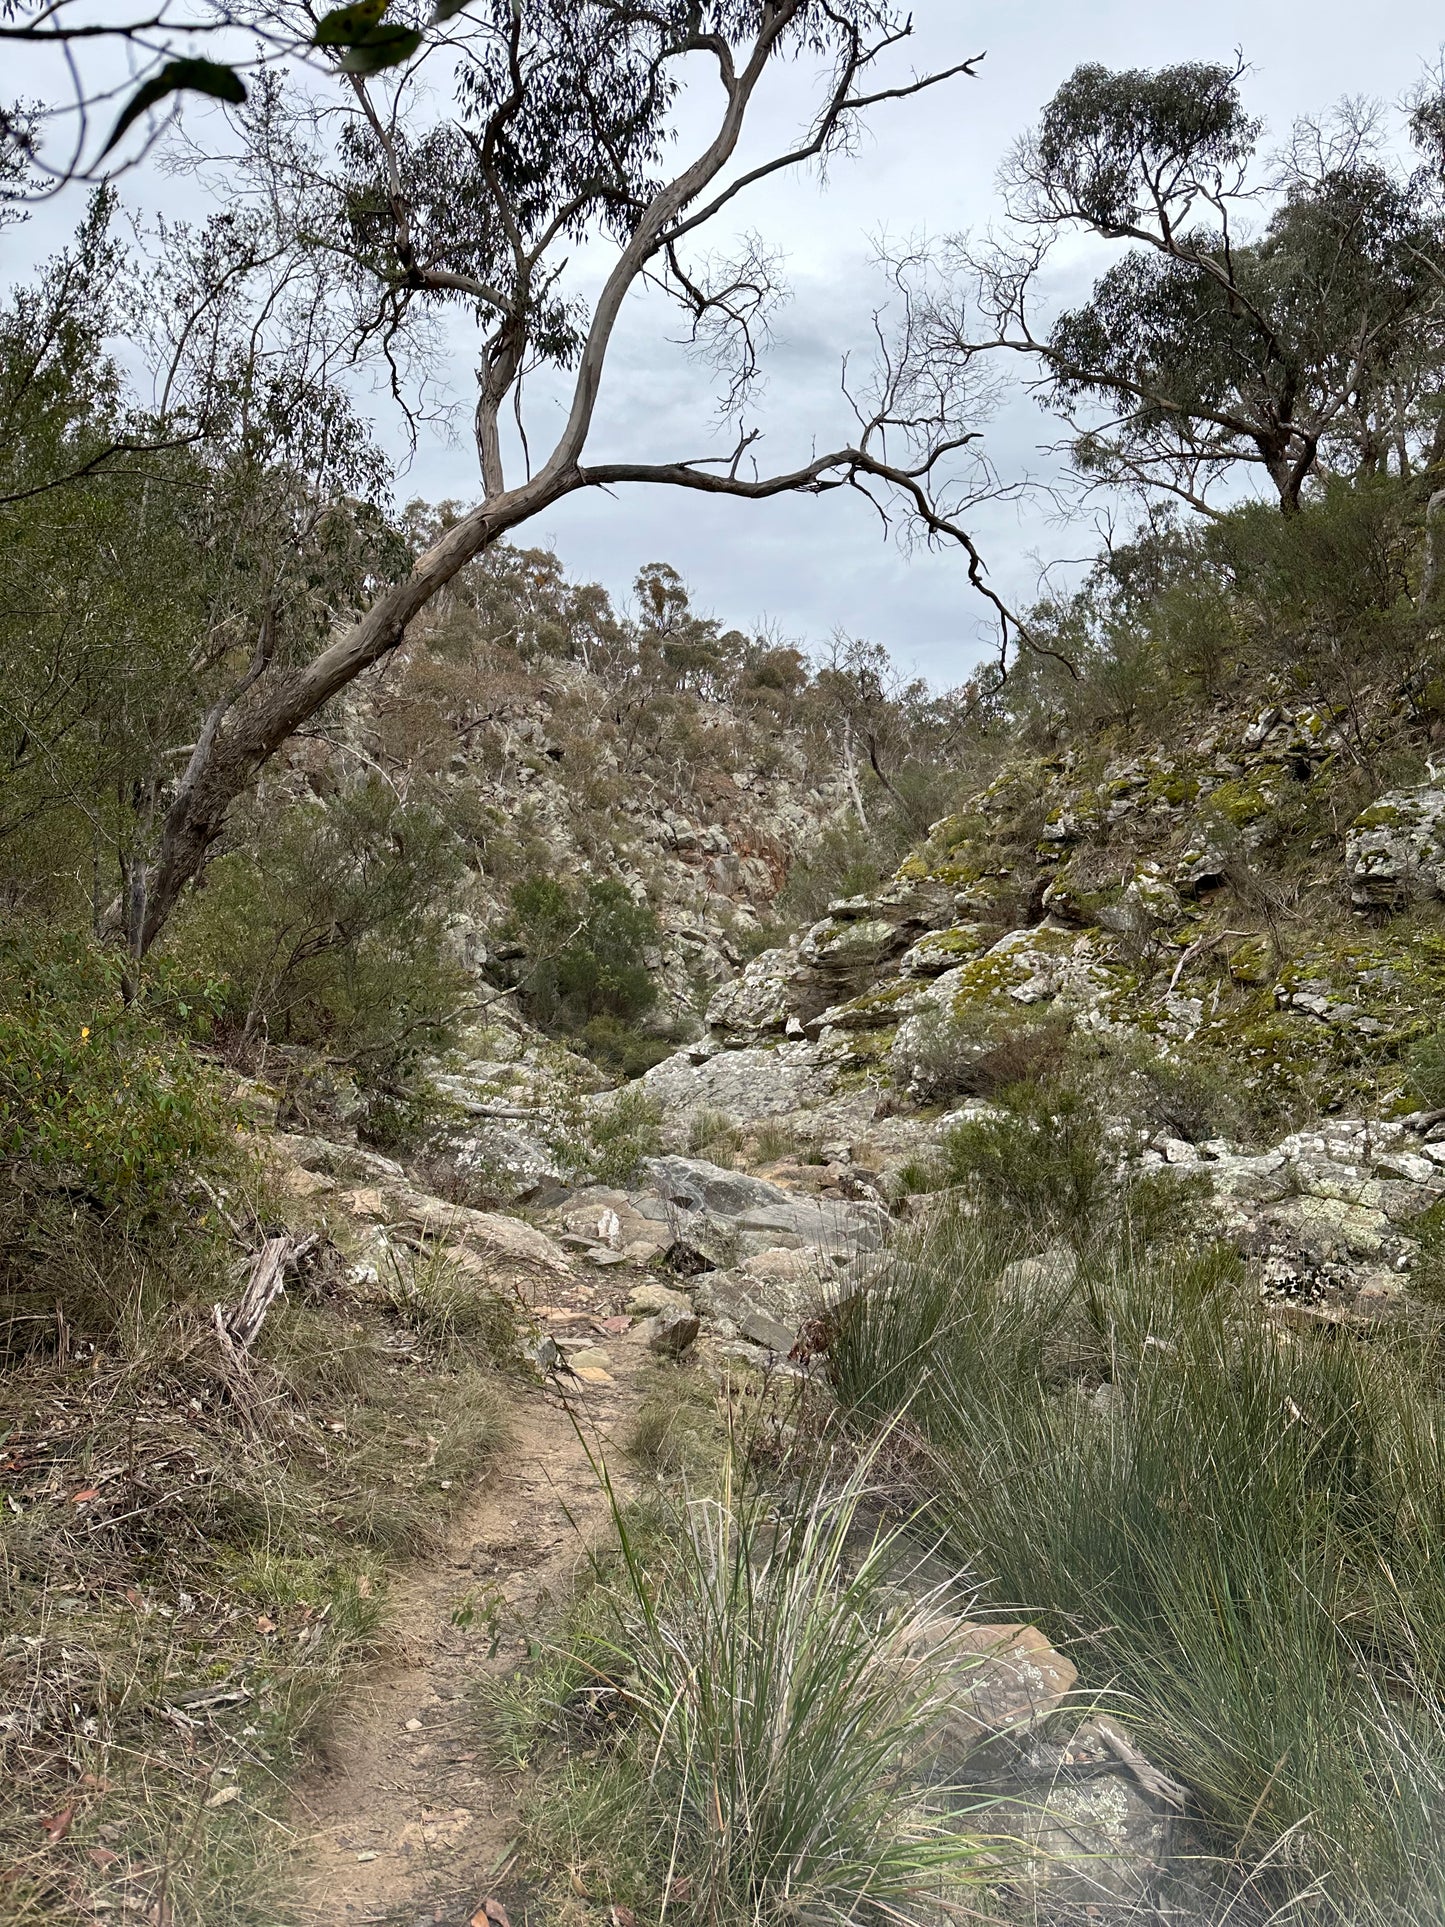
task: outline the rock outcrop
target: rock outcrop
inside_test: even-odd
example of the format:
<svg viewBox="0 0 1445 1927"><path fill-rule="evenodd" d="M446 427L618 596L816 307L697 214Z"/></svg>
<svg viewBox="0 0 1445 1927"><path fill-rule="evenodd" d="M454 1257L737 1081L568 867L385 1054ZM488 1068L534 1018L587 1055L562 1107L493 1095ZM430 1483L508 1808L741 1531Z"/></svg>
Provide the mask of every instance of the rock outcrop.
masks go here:
<svg viewBox="0 0 1445 1927"><path fill-rule="evenodd" d="M703 1112L788 1142L885 1194L901 1167L926 1159L944 1131L1046 1055L1080 1039L1159 1089L1172 1083L1195 1091L1193 1123L1121 1109L1141 1165L1196 1178L1214 1222L1250 1258L1270 1294L1325 1315L1375 1315L1397 1302L1419 1251L1415 1226L1445 1195L1445 1149L1401 1095L1406 1048L1436 1027L1445 990L1445 943L1398 918L1445 895L1445 789L1392 790L1322 853L1310 887L1340 908L1282 933L1250 906L1250 871L1281 813L1331 776L1341 745L1326 717L1280 704L1179 746L1087 767L1079 753L1007 767L872 894L843 900L788 945L764 952L712 996L705 1036L643 1080L679 1149ZM1320 1123L1301 1131L1289 1120L1323 1113Z"/></svg>
<svg viewBox="0 0 1445 1927"><path fill-rule="evenodd" d="M1432 785L1418 789L1389 792L1355 818L1346 838L1345 861L1353 905L1359 910L1397 911L1411 904L1445 898L1445 790Z"/></svg>

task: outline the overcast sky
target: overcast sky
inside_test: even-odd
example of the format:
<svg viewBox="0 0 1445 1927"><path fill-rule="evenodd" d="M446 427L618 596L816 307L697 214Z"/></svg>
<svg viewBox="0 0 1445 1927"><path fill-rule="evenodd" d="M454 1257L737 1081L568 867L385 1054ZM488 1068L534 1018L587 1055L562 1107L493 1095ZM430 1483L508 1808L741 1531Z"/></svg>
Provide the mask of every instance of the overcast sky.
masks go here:
<svg viewBox="0 0 1445 1927"><path fill-rule="evenodd" d="M837 384L843 354L867 354L870 315L881 293L870 242L880 234L937 236L987 225L997 212L995 172L1007 147L1079 62L1151 67L1187 58L1226 58L1239 46L1250 64L1245 97L1279 138L1295 118L1351 93L1396 101L1445 37L1445 16L1423 0L1218 0L1162 6L1155 0L915 1L916 37L907 62L933 68L984 51L978 78L957 80L930 97L878 109L858 157L832 164L826 183L811 175L773 184L739 211L737 226L755 229L784 252L793 299L777 318L766 392L754 415L766 435L758 459L777 466L848 433ZM534 533L557 548L569 570L623 594L640 564L663 558L683 572L699 606L741 627L769 624L791 639L816 645L837 628L884 643L902 663L943 684L958 680L983 647L979 613L957 552L901 554L863 504L845 493L755 505L635 488L617 496L579 495L550 512ZM709 452L714 410L708 374L668 342L668 319L643 302L619 332L588 454L597 459L670 459ZM1042 565L1089 548L1089 528L1060 526L1041 502L985 505L970 522L994 579L1008 596L1027 601ZM1048 420L1023 396L998 412L986 430L989 452L1004 476L1047 471ZM474 447L438 436L424 443L398 486L401 496L473 498L477 491ZM787 139L815 98L809 68L779 70L751 132L758 150ZM71 225L76 208L55 204L8 241L13 272ZM529 427L535 451L561 402L539 386L531 393ZM159 205L174 188L132 175L126 189ZM469 400L469 356L458 352L457 393ZM378 405L378 426L400 451L393 424Z"/></svg>

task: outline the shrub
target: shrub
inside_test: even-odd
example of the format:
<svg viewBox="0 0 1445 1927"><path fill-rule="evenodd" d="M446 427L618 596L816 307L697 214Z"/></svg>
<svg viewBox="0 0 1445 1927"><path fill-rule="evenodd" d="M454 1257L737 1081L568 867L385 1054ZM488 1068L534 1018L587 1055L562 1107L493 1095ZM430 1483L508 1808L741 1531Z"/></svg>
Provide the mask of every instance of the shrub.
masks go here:
<svg viewBox="0 0 1445 1927"><path fill-rule="evenodd" d="M687 1147L689 1156L706 1156L719 1165L730 1166L741 1147L742 1135L740 1128L728 1113L713 1108L703 1107L694 1112L688 1120Z"/></svg>
<svg viewBox="0 0 1445 1927"><path fill-rule="evenodd" d="M853 816L827 825L812 844L794 859L776 905L791 925L812 923L823 916L832 900L867 893L892 872L917 837L913 825L887 822L864 828Z"/></svg>
<svg viewBox="0 0 1445 1927"><path fill-rule="evenodd" d="M963 1185L1027 1233L1042 1238L1058 1233L1085 1240L1115 1197L1113 1162L1101 1118L1076 1092L1016 1084L1005 1095L1008 1108L994 1117L964 1121L952 1127L942 1138L944 1183Z"/></svg>
<svg viewBox="0 0 1445 1927"><path fill-rule="evenodd" d="M1110 1114L1126 1118L1146 1136L1160 1130L1191 1143L1214 1136L1246 1137L1250 1121L1248 1109L1231 1077L1194 1054L1187 1061L1164 1055L1156 1045L1141 1036L1075 1035L1065 1056L1064 1074L1090 1101Z"/></svg>
<svg viewBox="0 0 1445 1927"><path fill-rule="evenodd" d="M658 927L651 909L636 903L625 886L616 880L593 880L578 890L552 877L532 876L512 890L509 915L498 935L522 953L518 973L523 1004L534 1021L552 1031L583 1033L590 1020L605 1018L632 1025L653 1006L657 992L645 961L645 951L658 940Z"/></svg>
<svg viewBox="0 0 1445 1927"><path fill-rule="evenodd" d="M589 1019L583 1029L569 1040L594 1063L627 1079L638 1077L675 1052L679 1038L671 1026L665 1034L639 1030L613 1016L601 1015Z"/></svg>
<svg viewBox="0 0 1445 1927"><path fill-rule="evenodd" d="M765 1118L751 1126L750 1137L752 1155L759 1163L772 1163L797 1152L799 1143L796 1131L790 1126L777 1119Z"/></svg>
<svg viewBox="0 0 1445 1927"><path fill-rule="evenodd" d="M915 1096L930 1103L967 1095L987 1097L1025 1079L1044 1077L1061 1063L1068 1034L1068 1025L1056 1018L1021 1019L1016 1012L983 1004L956 1011L928 1010L901 1025L891 1057L896 1071Z"/></svg>
<svg viewBox="0 0 1445 1927"><path fill-rule="evenodd" d="M1406 1087L1425 1109L1434 1109L1445 1105L1445 1030L1436 1030L1414 1044L1405 1056Z"/></svg>
<svg viewBox="0 0 1445 1927"><path fill-rule="evenodd" d="M128 1003L122 995L128 959L80 938L21 933L0 937L0 1149L12 1188L62 1190L84 1199L100 1210L141 1222L193 1192L196 1176L217 1176L236 1166L235 1119L225 1110L212 1075L199 1063L178 1031L203 1023L216 991L159 970Z"/></svg>
<svg viewBox="0 0 1445 1927"><path fill-rule="evenodd" d="M634 1177L642 1161L661 1152L661 1111L642 1089L631 1086L612 1094L593 1108L583 1121L581 1133L571 1135L563 1150L567 1156L595 1181L607 1185L625 1185Z"/></svg>
<svg viewBox="0 0 1445 1927"><path fill-rule="evenodd" d="M658 1372L648 1385L626 1438L627 1455L641 1468L661 1480L711 1471L723 1456L727 1443L725 1417L714 1385L709 1379L670 1368Z"/></svg>
<svg viewBox="0 0 1445 1927"><path fill-rule="evenodd" d="M518 1353L515 1309L503 1295L484 1286L477 1277L443 1250L431 1247L403 1257L389 1251L380 1281L381 1302L405 1326L446 1357L458 1351L479 1352L496 1364L513 1363Z"/></svg>
<svg viewBox="0 0 1445 1927"><path fill-rule="evenodd" d="M269 1042L321 1050L349 1067L362 1095L361 1128L376 1141L399 1145L413 1136L430 1109L421 1069L426 1056L450 1042L470 986L449 944L448 925L463 867L460 844L439 815L424 805L402 803L390 786L373 776L324 801L301 802L253 825L250 840L217 862L178 920L169 944L227 984L223 1021L231 1036L247 1046Z"/></svg>

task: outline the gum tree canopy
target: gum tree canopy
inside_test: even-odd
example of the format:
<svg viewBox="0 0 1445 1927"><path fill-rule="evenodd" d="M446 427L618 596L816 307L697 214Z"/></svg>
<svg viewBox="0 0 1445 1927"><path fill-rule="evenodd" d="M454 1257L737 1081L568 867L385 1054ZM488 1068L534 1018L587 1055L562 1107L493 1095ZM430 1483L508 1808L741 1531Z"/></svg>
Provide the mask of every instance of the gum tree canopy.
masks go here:
<svg viewBox="0 0 1445 1927"><path fill-rule="evenodd" d="M934 312L936 345L948 355L1011 350L1037 361L1040 398L1066 420L1074 465L1087 478L1171 494L1207 512L1211 486L1243 464L1263 471L1287 514L1312 475L1429 465L1445 456L1439 395L1444 368L1445 230L1431 136L1441 115L1437 96L1420 101L1410 130L1427 163L1408 170L1392 154L1372 113L1347 107L1325 124L1300 123L1285 151L1262 169L1257 151L1262 127L1240 100L1241 65L1197 62L1145 73L1081 66L1050 100L1037 127L1014 147L1004 173L1011 225L1007 239L967 258L980 299L983 333L955 300ZM1127 251L1097 279L1087 300L1044 326L1036 320L1039 274L1056 239L1081 229Z"/></svg>
<svg viewBox="0 0 1445 1927"><path fill-rule="evenodd" d="M324 645L303 653L260 642L198 722L182 771L167 781L150 858L133 877L124 936L137 955L152 944L264 763L329 701L399 645L416 615L481 551L576 491L643 483L752 499L853 488L922 537L959 543L975 585L993 601L960 515L986 482L965 413L967 383L942 381L921 361L907 306L866 390L851 395L857 424L844 444L768 473L744 419L769 306L780 292L773 257L751 241L729 260L723 239L747 200L785 173L847 153L871 110L973 72L975 61L924 74L901 65L912 23L887 0L470 0L441 0L429 18L363 0L323 16L272 8L267 29L313 45L302 71L263 65L226 119L240 153L192 152L197 167L223 166L225 192L272 227L275 253L326 284L325 327L345 329L351 358L383 368L398 400L422 392L440 329L476 331L477 384L474 427L483 492L358 613L338 616ZM712 364L736 430L731 452L717 459L679 450L653 462L609 461L590 446L599 391L624 302L644 287L681 311L691 351ZM743 137L767 73L784 60L818 76L811 117L792 143L767 150ZM522 381L543 366L568 396L544 447L523 433Z"/></svg>

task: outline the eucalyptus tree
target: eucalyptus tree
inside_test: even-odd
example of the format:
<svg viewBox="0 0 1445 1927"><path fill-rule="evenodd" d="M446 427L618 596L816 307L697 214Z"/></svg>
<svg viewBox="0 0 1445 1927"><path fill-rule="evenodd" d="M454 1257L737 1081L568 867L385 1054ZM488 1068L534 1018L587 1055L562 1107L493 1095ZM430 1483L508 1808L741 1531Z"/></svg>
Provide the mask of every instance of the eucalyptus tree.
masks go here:
<svg viewBox="0 0 1445 1927"><path fill-rule="evenodd" d="M1037 127L1014 147L1003 173L1010 222L1006 237L965 257L982 311L981 326L957 299L933 305L934 342L944 358L1011 350L1037 364L1039 398L1065 419L1073 463L1085 477L1171 495L1209 513L1218 482L1246 467L1262 473L1284 513L1294 512L1311 477L1429 464L1445 455L1440 394L1445 368L1445 237L1437 181L1427 168L1405 169L1391 160L1371 114L1347 111L1324 124L1303 123L1269 175L1260 166L1261 123L1245 108L1238 63L1188 63L1149 73L1081 66L1050 100ZM1081 231L1125 250L1079 305L1041 322L1041 274L1058 239ZM1433 124L1422 104L1416 132Z"/></svg>
<svg viewBox="0 0 1445 1927"><path fill-rule="evenodd" d="M857 142L869 111L974 72L972 59L940 72L889 71L912 27L888 0L484 0L430 28L383 18L379 0L323 18L314 37L339 44L335 91L322 97L269 78L235 116L244 152L226 163L231 190L247 185L290 234L293 256L330 275L333 313L349 317L357 357L375 356L402 390L411 357L424 356L430 329L465 324L476 332L477 383L473 427L482 494L424 547L402 579L382 587L315 652L254 657L212 704L166 801L133 938L141 950L155 939L263 765L325 705L399 646L411 622L475 557L575 493L634 484L752 500L853 489L917 537L958 544L971 580L1008 624L961 517L986 484L968 414L968 371L943 382L924 361L910 316L888 337L869 388L852 396L857 424L839 444L767 471L744 415L777 278L774 262L757 246L726 260L710 242L746 204L790 172L830 163ZM675 304L695 349L713 362L738 425L732 448L718 459L674 450L648 462L593 453L598 397L625 303L644 289ZM819 74L810 120L794 139L758 153L743 146L768 74L787 59ZM544 366L566 381L565 406L544 444L523 410L523 382ZM509 464L504 421L525 431ZM590 279L567 278L569 260L582 256Z"/></svg>
<svg viewBox="0 0 1445 1927"><path fill-rule="evenodd" d="M149 257L116 238L112 196L97 195L74 241L0 307L0 884L94 894L97 920L139 953L156 838L177 777L238 693L274 665L303 660L323 644L337 617L405 568L409 548L384 510L387 468L329 372L323 310L272 252L263 224L225 215L199 230L168 229Z"/></svg>

